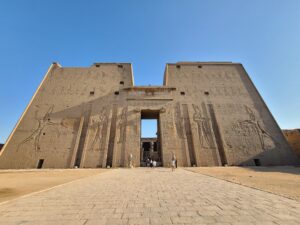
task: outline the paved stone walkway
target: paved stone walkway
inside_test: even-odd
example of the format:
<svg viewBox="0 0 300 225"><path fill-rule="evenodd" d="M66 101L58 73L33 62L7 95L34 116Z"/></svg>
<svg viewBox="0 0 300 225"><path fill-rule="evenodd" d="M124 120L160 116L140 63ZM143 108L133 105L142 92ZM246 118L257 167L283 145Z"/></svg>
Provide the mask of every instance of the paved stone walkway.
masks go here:
<svg viewBox="0 0 300 225"><path fill-rule="evenodd" d="M20 224L49 224L53 225L66 224L79 225L124 224L141 224L146 225L169 224L266 224L300 224L300 202L228 182L181 169L171 173L170 169L162 168L153 169L147 168L139 168L137 169L117 169L98 175L82 179L42 192L0 205L0 225Z"/></svg>

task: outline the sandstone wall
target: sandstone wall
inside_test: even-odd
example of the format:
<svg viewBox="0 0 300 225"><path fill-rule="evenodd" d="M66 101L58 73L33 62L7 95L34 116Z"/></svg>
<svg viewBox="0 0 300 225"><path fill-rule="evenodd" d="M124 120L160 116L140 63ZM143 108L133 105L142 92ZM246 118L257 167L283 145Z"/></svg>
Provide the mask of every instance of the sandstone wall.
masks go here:
<svg viewBox="0 0 300 225"><path fill-rule="evenodd" d="M89 167L93 167L102 166L102 160L107 150L108 143L109 125L111 118L111 110L114 104L119 108L118 102L119 96L114 93L125 87L132 86L133 84L131 64L96 64L87 68L63 68L59 65L55 63L49 69L44 79L15 128L1 152L0 163L0 168L35 168L39 159L44 159L44 163L43 167L50 168L64 168L87 165Z"/></svg>
<svg viewBox="0 0 300 225"><path fill-rule="evenodd" d="M173 154L177 158L179 166L263 165L293 165L299 163L297 157L290 148L281 131L241 64L227 63L187 63L167 64L164 80L164 86L134 86L131 64L121 63L98 63L86 68L66 68L54 63L50 68L40 86L11 134L0 155L0 168L35 168L43 161L42 168L70 168L79 167L84 168L107 167L129 167L129 155L133 154L133 165L140 166L141 128L141 118L146 117L158 119L158 138L163 166L169 166Z"/></svg>
<svg viewBox="0 0 300 225"><path fill-rule="evenodd" d="M288 145L279 127L241 64L225 63L179 63L177 64L168 64L165 73L165 85L174 86L177 88L178 96L174 102L175 107L173 111L180 115L176 118L188 117L188 126L185 125L186 133L191 135L182 135L182 126L186 122L177 120L177 136L183 143L191 143L184 146L189 149L185 151L190 153L190 161L197 166L210 166L226 164L231 165L254 165L254 159L257 159L257 164L266 165L281 165L298 163L298 161Z"/></svg>
<svg viewBox="0 0 300 225"><path fill-rule="evenodd" d="M292 130L283 130L283 132L287 140L294 151L295 151L299 158L300 158L300 129L294 129Z"/></svg>

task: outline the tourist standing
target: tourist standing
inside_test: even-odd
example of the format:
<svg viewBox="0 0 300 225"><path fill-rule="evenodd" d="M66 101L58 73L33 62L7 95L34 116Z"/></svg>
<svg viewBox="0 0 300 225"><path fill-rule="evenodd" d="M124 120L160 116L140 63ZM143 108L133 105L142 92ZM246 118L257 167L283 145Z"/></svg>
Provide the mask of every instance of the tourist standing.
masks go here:
<svg viewBox="0 0 300 225"><path fill-rule="evenodd" d="M172 173L175 169L176 165L176 161L177 160L173 159L172 158L171 163Z"/></svg>
<svg viewBox="0 0 300 225"><path fill-rule="evenodd" d="M156 167L157 163L154 159L153 162L153 167Z"/></svg>

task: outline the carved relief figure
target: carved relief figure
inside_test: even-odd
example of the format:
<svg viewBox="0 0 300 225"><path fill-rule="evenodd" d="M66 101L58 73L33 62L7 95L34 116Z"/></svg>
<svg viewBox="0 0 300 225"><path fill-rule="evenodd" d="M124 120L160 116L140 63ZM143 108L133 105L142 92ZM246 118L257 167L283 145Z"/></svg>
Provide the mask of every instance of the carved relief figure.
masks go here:
<svg viewBox="0 0 300 225"><path fill-rule="evenodd" d="M94 119L93 118L92 125L92 129L96 130L94 131L94 135L95 134L92 140L92 141L91 145L90 150L94 150L96 144L99 140L99 148L96 149L99 150L100 150L101 142L104 140L102 140L105 135L103 135L104 130L107 126L108 114L108 109L104 109L106 108L102 109L98 116Z"/></svg>
<svg viewBox="0 0 300 225"><path fill-rule="evenodd" d="M210 122L210 118L208 118L207 113L202 112L199 106L193 104L194 111L193 120L197 123L198 129L199 141L200 139L200 145L204 148L214 148L214 144L212 136L212 132ZM204 105L203 107L203 111L206 109Z"/></svg>
<svg viewBox="0 0 300 225"><path fill-rule="evenodd" d="M246 132L248 136L255 134L258 136L262 149L264 149L264 150L271 147L276 143L273 139L271 135L264 129L260 122L256 117L255 114L252 109L247 106L245 106L246 113L248 114L249 118L248 120L239 121L238 123L240 128L245 132Z"/></svg>
<svg viewBox="0 0 300 225"><path fill-rule="evenodd" d="M47 111L41 119L39 119L37 115L38 111L35 112L35 116L34 117L36 121L37 119L38 124L37 128L26 138L21 142L18 144L17 151L18 151L21 146L28 142L32 140L34 141L34 147L36 151L39 151L40 149L40 138L43 132L44 128L50 125L57 125L58 123L51 122L50 120L50 116L53 111L54 107L54 105L51 105L48 109ZM59 132L59 130L56 131Z"/></svg>

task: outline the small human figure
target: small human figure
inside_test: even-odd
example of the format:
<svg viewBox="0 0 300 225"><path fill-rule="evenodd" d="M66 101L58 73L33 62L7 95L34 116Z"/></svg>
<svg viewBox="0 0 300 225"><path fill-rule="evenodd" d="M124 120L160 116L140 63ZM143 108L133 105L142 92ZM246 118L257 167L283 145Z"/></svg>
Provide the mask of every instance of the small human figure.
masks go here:
<svg viewBox="0 0 300 225"><path fill-rule="evenodd" d="M153 162L153 167L156 167L157 163L154 159Z"/></svg>
<svg viewBox="0 0 300 225"><path fill-rule="evenodd" d="M134 154L130 153L128 158L129 160L129 168L133 168L133 155Z"/></svg>
<svg viewBox="0 0 300 225"><path fill-rule="evenodd" d="M176 170L174 169L177 168L177 161L176 163L177 160L174 152L172 152L171 164L172 170L172 171Z"/></svg>
<svg viewBox="0 0 300 225"><path fill-rule="evenodd" d="M146 166L149 167L150 165L150 159L148 157L146 161Z"/></svg>
<svg viewBox="0 0 300 225"><path fill-rule="evenodd" d="M176 165L174 164L176 164L175 159L172 159L171 163L172 173L175 169Z"/></svg>
<svg viewBox="0 0 300 225"><path fill-rule="evenodd" d="M151 158L150 162L150 166L152 169L153 165L153 160Z"/></svg>

